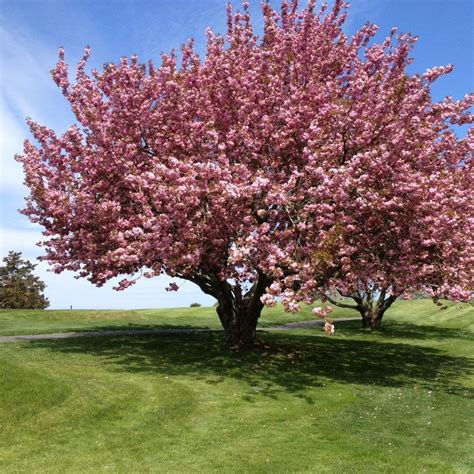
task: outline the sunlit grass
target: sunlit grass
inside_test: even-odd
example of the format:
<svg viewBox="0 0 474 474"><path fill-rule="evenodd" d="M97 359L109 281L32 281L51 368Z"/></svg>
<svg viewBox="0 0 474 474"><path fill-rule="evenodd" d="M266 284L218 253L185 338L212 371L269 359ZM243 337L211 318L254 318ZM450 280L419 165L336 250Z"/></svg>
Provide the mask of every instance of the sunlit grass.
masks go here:
<svg viewBox="0 0 474 474"><path fill-rule="evenodd" d="M147 328L152 329L181 327L190 328L194 327L220 329L221 327L214 307L205 307L191 308L172 308L128 310L0 310L0 335L32 334L74 331L128 329ZM440 316L443 324L452 327L457 327L457 318L472 310L472 306L448 304L448 309L442 311L429 300L397 301L387 313L385 319L397 318L398 321L409 321L416 317L417 324L428 324L437 323ZM259 327L263 328L287 323L315 319L311 312L312 306L302 306L301 312L294 314L285 313L279 304L276 308L265 308L259 321ZM359 313L350 309L335 308L331 315L335 318L360 317ZM474 331L474 317L468 327Z"/></svg>
<svg viewBox="0 0 474 474"><path fill-rule="evenodd" d="M472 472L473 391L472 362L473 350L472 309L438 311L434 305L416 301L399 303L387 317L383 331L375 335L361 329L358 321L337 324L336 336L327 337L318 329L259 334L260 341L254 351L230 351L223 345L220 333L74 339L0 344L0 464L2 472L269 472ZM154 319L155 311L137 313ZM175 318L181 317L187 310L175 310Z"/></svg>
<svg viewBox="0 0 474 474"><path fill-rule="evenodd" d="M64 331L85 330L141 328L190 327L213 328L221 328L216 312L215 307L200 307L196 308L172 308L111 311L85 310L0 310L0 335L28 334L47 333ZM311 307L303 307L301 312L296 315L285 313L281 306L274 308L266 308L260 320L260 326L263 327L310 319L315 319L311 314ZM339 315L345 316L346 312L338 310Z"/></svg>

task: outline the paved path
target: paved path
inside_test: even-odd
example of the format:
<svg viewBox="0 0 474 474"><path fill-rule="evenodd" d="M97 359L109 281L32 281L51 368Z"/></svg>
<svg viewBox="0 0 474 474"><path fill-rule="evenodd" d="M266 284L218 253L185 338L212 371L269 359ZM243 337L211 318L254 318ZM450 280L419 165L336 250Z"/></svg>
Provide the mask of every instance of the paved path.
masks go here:
<svg viewBox="0 0 474 474"><path fill-rule="evenodd" d="M319 319L317 320L313 320L297 322L288 323L283 325L277 326L258 328L260 330L266 330L275 331L280 330L301 329L318 327L322 327L325 320ZM350 318L341 318L333 319L334 323L352 321L359 321L362 319L359 317L354 317Z"/></svg>
<svg viewBox="0 0 474 474"><path fill-rule="evenodd" d="M62 339L84 337L121 336L170 334L188 334L204 332L213 332L222 331L222 329L192 328L166 328L162 329L141 329L119 330L95 331L69 332L45 334L27 335L0 336L0 343L41 340ZM324 320L312 320L308 321L295 322L277 326L258 328L259 331L274 331L320 327L322 327ZM361 319L356 317L354 318L342 318L334 320L336 324L340 322L359 320Z"/></svg>

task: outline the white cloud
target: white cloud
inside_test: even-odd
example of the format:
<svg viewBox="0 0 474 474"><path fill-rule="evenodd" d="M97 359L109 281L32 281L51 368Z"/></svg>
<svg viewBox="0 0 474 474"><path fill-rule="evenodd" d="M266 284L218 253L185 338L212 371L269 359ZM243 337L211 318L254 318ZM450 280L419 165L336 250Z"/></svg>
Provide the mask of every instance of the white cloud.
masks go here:
<svg viewBox="0 0 474 474"><path fill-rule="evenodd" d="M66 128L67 121L71 122L71 115L60 92L51 79L49 72L56 60L56 51L40 43L17 33L13 33L2 27L0 31L1 56L0 85L0 189L24 194L22 170L20 164L14 160L14 155L22 152L24 139L31 136L25 122L26 117L31 117L39 122L60 130ZM34 49L30 48L34 44Z"/></svg>
<svg viewBox="0 0 474 474"><path fill-rule="evenodd" d="M57 113L65 111L61 104L64 100L50 76L50 70L54 65L57 59L56 51L26 36L11 32L3 27L0 32L2 59L1 91L6 103L10 105L21 120L28 116L38 121L53 120L60 123L64 121L62 115ZM57 110L58 103L62 110ZM30 47L34 43L34 50ZM54 120L56 116L60 120ZM56 113L51 113L54 109Z"/></svg>
<svg viewBox="0 0 474 474"><path fill-rule="evenodd" d="M15 190L20 191L22 187L23 177L22 169L20 164L13 159L14 155L22 151L22 145L25 135L25 129L7 108L2 100L0 103L0 153L1 157L0 164L0 188L3 190Z"/></svg>

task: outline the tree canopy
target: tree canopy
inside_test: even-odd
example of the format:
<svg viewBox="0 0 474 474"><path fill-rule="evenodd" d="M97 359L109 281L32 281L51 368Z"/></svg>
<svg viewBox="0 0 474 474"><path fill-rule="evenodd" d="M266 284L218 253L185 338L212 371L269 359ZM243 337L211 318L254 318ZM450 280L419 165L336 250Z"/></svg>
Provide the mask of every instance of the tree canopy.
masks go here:
<svg viewBox="0 0 474 474"><path fill-rule="evenodd" d="M473 286L472 256L468 256L472 240L472 128L464 139L455 134L453 126L472 123L473 95L433 103L430 93L431 84L453 66L436 67L421 75L406 72L415 37L392 30L379 44L373 41L378 27L368 24L350 38L342 30L348 6L337 0L329 11L325 4L316 12L314 0L299 10L297 1L283 1L279 14L267 3L263 3L264 33L260 39L252 29L247 1L237 13L227 6L228 29L225 37L208 30L205 59L198 57L191 40L183 46L180 63L175 52L163 55L160 66L140 64L136 55L105 66L102 71L85 72L89 48L77 66L73 82L61 48L52 76L70 104L78 122L61 135L48 128L28 120L38 146L27 140L21 160L31 193L24 213L46 228L46 258L57 272L72 270L99 286L117 275L126 275L117 289L124 289L135 282L137 273L149 278L162 273L187 279L218 300L217 311L230 342L252 341L262 304L272 305L278 296L288 311L297 311L300 302L309 303L338 291L350 296L370 289L390 300L408 292L424 289L436 297L468 299Z"/></svg>

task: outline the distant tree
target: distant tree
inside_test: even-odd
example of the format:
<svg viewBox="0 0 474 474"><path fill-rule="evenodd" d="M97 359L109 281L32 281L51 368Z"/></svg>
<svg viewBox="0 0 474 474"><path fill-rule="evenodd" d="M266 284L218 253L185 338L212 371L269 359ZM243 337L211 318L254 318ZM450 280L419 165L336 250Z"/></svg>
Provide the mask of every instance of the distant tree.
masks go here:
<svg viewBox="0 0 474 474"><path fill-rule="evenodd" d="M0 308L23 309L44 309L50 305L48 299L44 297L43 292L46 286L39 278L32 273L36 266L30 262L21 258L21 252L10 251L7 256L3 258L4 265L0 267Z"/></svg>
<svg viewBox="0 0 474 474"><path fill-rule="evenodd" d="M197 307L201 307L201 304L199 303L191 303L190 306L192 308Z"/></svg>

